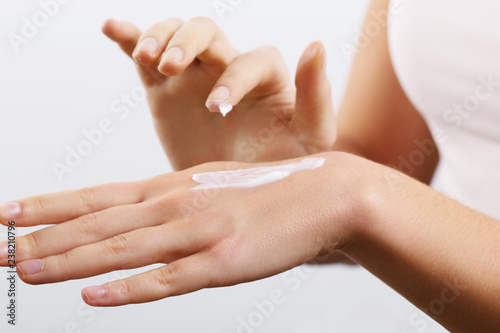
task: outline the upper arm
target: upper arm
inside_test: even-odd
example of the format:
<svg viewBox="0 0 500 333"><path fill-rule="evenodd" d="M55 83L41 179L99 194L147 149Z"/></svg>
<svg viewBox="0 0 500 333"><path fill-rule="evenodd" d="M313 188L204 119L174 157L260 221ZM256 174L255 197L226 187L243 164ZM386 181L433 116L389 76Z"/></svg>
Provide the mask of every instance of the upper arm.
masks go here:
<svg viewBox="0 0 500 333"><path fill-rule="evenodd" d="M374 14L383 11L387 13L390 0L372 0L369 9L365 23L365 28L369 24L378 24L382 32L360 47L353 63L351 75L347 85L343 102L339 111L337 122L338 128L338 147L354 147L354 150L368 158L380 163L397 167L404 165L402 170L411 176L427 183L431 180L439 159L438 153L428 127L425 121L406 96L397 78L392 65L389 52L387 36L387 24L382 24L376 20ZM420 160L416 164L411 157L416 151L420 151L419 156L425 155L425 162ZM422 143L433 149L422 151Z"/></svg>

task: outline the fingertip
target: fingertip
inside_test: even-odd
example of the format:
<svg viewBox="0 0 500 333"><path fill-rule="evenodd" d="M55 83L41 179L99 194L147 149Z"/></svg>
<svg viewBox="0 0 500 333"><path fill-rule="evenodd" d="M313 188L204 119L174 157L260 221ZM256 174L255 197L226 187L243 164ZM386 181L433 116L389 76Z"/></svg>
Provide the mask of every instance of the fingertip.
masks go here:
<svg viewBox="0 0 500 333"><path fill-rule="evenodd" d="M181 74L182 74L185 68L186 67L181 64L177 63L163 63L162 61L158 67L158 71L162 74L166 76L177 76Z"/></svg>
<svg viewBox="0 0 500 333"><path fill-rule="evenodd" d="M314 87L321 82L323 82L326 77L326 52L323 43L319 41L314 41L307 46L299 62L296 75L295 84L299 90L308 90L315 91Z"/></svg>
<svg viewBox="0 0 500 333"><path fill-rule="evenodd" d="M160 65L159 63L158 69L162 74L171 76L175 76L181 74L184 70L186 66L184 62L186 58L185 53L180 47L171 47L166 50L161 56Z"/></svg>
<svg viewBox="0 0 500 333"><path fill-rule="evenodd" d="M21 214L21 207L20 203L16 202L6 202L8 203L1 204L0 207L0 222L4 225L8 225L8 222L17 219Z"/></svg>
<svg viewBox="0 0 500 333"><path fill-rule="evenodd" d="M92 306L99 306L105 305L101 303L106 296L107 295L107 291L105 287L101 285L102 286L95 286L84 288L81 292L81 296L85 303Z"/></svg>
<svg viewBox="0 0 500 333"><path fill-rule="evenodd" d="M208 101L207 100L206 106L209 111L215 113L220 113L224 117L230 112L233 110L233 105L229 103L224 102Z"/></svg>
<svg viewBox="0 0 500 333"><path fill-rule="evenodd" d="M225 117L229 112L233 110L233 104L230 100L232 96L231 91L226 85L220 85L213 90L208 97L206 102L206 106L210 112L219 112Z"/></svg>
<svg viewBox="0 0 500 333"><path fill-rule="evenodd" d="M102 31L107 37L121 45L124 43L132 43L135 48L135 44L139 38L141 33L140 31L136 26L129 22L115 20L113 19L106 20L101 28ZM126 48L128 49L131 47L127 45ZM126 51L132 52L128 50Z"/></svg>
<svg viewBox="0 0 500 333"><path fill-rule="evenodd" d="M157 60L158 55L158 51L159 45L156 39L152 37L148 37L139 42L132 54L132 58L138 63L144 65L150 65Z"/></svg>
<svg viewBox="0 0 500 333"><path fill-rule="evenodd" d="M326 65L326 52L323 43L320 41L314 41L307 46L301 58L299 63L299 67L308 66L313 66L317 69L324 70Z"/></svg>
<svg viewBox="0 0 500 333"><path fill-rule="evenodd" d="M38 284L40 280L40 275L36 275L43 271L45 267L45 259L28 259L21 262L17 264L17 269L19 277L25 282L31 284Z"/></svg>
<svg viewBox="0 0 500 333"><path fill-rule="evenodd" d="M113 35L113 33L118 27L119 23L117 20L113 19L106 19L101 28L101 30L105 35L109 37Z"/></svg>

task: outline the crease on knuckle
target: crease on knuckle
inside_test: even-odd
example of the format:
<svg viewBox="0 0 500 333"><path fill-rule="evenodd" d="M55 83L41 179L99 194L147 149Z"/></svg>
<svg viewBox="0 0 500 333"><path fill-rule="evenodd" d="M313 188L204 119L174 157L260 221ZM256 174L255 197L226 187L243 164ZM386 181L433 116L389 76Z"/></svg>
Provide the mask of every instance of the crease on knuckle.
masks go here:
<svg viewBox="0 0 500 333"><path fill-rule="evenodd" d="M20 242L21 241L16 250L16 255L20 257L21 259L30 257L34 257L37 255L38 251L37 252L38 246L38 241L35 234L31 233L19 238Z"/></svg>
<svg viewBox="0 0 500 333"><path fill-rule="evenodd" d="M126 279L124 279L116 281L117 285L117 287L116 289L118 293L120 298L127 301L131 299L131 289L129 283Z"/></svg>
<svg viewBox="0 0 500 333"><path fill-rule="evenodd" d="M95 206L96 196L96 189L93 187L89 187L78 190L77 195L78 203L82 213L93 211Z"/></svg>
<svg viewBox="0 0 500 333"><path fill-rule="evenodd" d="M124 235L116 235L111 238L107 239L104 243L104 245L107 251L113 255L118 255L123 253L127 251L128 238Z"/></svg>
<svg viewBox="0 0 500 333"><path fill-rule="evenodd" d="M68 251L56 256L54 261L52 265L56 266L55 267L54 271L58 272L58 274L64 274L64 272L70 273L73 271L71 270L68 271L68 265L71 261L70 254L69 256L70 251ZM73 277L69 275L65 275L65 278L69 279Z"/></svg>
<svg viewBox="0 0 500 333"><path fill-rule="evenodd" d="M77 231L79 236L83 237L86 239L90 238L94 233L98 226L98 220L96 214L91 214L83 215L77 219L76 224Z"/></svg>
<svg viewBox="0 0 500 333"><path fill-rule="evenodd" d="M155 280L158 286L163 289L167 289L171 290L173 285L175 284L175 268L174 270L171 264L167 264L162 267L156 271L155 278Z"/></svg>
<svg viewBox="0 0 500 333"><path fill-rule="evenodd" d="M30 214L37 215L44 210L43 204L40 198L41 197L36 196L34 197L32 197L31 200L28 201L28 209L30 210Z"/></svg>

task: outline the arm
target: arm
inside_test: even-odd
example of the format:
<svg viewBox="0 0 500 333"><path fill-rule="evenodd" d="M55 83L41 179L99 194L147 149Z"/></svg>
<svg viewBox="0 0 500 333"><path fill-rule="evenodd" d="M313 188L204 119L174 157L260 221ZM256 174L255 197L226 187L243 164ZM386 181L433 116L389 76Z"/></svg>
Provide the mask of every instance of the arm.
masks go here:
<svg viewBox="0 0 500 333"><path fill-rule="evenodd" d="M17 227L56 224L16 239L16 257L19 275L28 284L41 284L88 277L120 269L136 268L155 263L167 264L151 271L84 290L81 296L92 306L112 306L146 302L210 287L226 286L268 277L309 261L315 257L339 251L365 267L449 329L459 332L491 332L500 325L500 285L497 280L500 270L496 260L500 250L500 222L473 211L439 194L425 185L392 169L354 155L336 152L319 154L327 161L318 169L298 172L276 182L252 188L213 189L206 192L191 190L197 184L191 179L192 173L247 168L249 164L216 162L139 182L106 185L75 191L68 191L19 200L6 207L19 206L18 210L0 208L0 222L15 219ZM0 265L7 265L7 253L0 253ZM287 164L294 161L281 161L271 165Z"/></svg>
<svg viewBox="0 0 500 333"><path fill-rule="evenodd" d="M428 143L434 152L428 156L425 162L411 170L403 170L413 177L427 183L431 180L439 159L438 153L426 123L419 113L413 106L402 89L394 72L389 53L386 26L382 26L376 21L383 31L369 42L366 47L360 50L354 60L351 74L337 118L338 136L335 149L357 154L382 164L399 167L401 157L407 159L412 152L420 148L416 145L416 141ZM390 0L373 0L370 5L365 25L375 20L372 13L383 11L387 12Z"/></svg>
<svg viewBox="0 0 500 333"><path fill-rule="evenodd" d="M370 271L452 332L497 332L500 326L500 285L497 280L500 275L500 222L470 209L403 175L385 172L382 177L374 177L365 206L368 213L357 217L356 236L340 250L343 253Z"/></svg>

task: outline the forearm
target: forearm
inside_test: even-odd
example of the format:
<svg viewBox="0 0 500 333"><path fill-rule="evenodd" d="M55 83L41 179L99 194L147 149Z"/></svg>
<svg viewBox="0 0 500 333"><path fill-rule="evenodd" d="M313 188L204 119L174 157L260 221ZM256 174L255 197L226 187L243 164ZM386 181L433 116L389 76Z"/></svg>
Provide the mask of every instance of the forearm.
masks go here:
<svg viewBox="0 0 500 333"><path fill-rule="evenodd" d="M361 213L357 216L352 239L340 251L370 271L428 314L453 332L492 332L500 328L500 285L498 281L500 266L497 261L500 250L500 222L478 213L434 191L430 188L410 178L389 170L375 181L374 191L368 194L364 204L366 214Z"/></svg>
<svg viewBox="0 0 500 333"><path fill-rule="evenodd" d="M351 72L337 117L337 142L334 150L349 152L369 159L378 163L399 168L403 160L408 161L411 155L416 151L422 151L422 143L426 143L425 162L405 167L403 171L415 178L426 183L430 183L439 159L439 155L426 123L419 113L409 100L400 84L393 67L389 51L386 22L381 22L377 19L381 13L388 13L389 0L372 0L366 16L364 32L368 30L370 26L376 25L382 31L359 47L353 61Z"/></svg>

